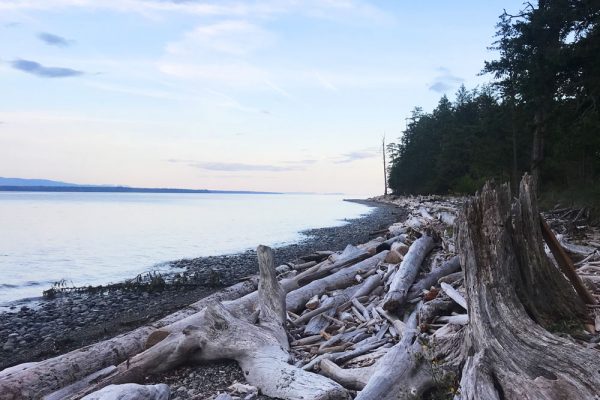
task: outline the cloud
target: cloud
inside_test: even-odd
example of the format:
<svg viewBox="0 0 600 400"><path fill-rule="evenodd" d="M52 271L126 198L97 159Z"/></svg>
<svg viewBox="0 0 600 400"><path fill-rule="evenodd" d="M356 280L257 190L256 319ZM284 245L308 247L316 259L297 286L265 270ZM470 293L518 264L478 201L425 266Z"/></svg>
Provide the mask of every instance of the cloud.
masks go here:
<svg viewBox="0 0 600 400"><path fill-rule="evenodd" d="M269 44L273 40L272 34L257 25L244 20L227 20L208 25L200 25L190 32L186 33L181 41L169 43L166 48L167 52L172 54L191 55L201 52L209 51L237 56L245 55L250 53Z"/></svg>
<svg viewBox="0 0 600 400"><path fill-rule="evenodd" d="M257 164L231 163L219 162L202 162L198 163L190 164L196 168L217 171L257 171L278 172L298 170L303 169L299 167L289 166L284 166Z"/></svg>
<svg viewBox="0 0 600 400"><path fill-rule="evenodd" d="M327 89L332 91L336 91L338 90L336 86L331 83L331 81L327 79L317 71L313 71L314 74L321 86L322 86Z"/></svg>
<svg viewBox="0 0 600 400"><path fill-rule="evenodd" d="M444 93L450 90L455 86L444 82L438 81L429 86L429 89L436 92L440 93Z"/></svg>
<svg viewBox="0 0 600 400"><path fill-rule="evenodd" d="M18 59L11 63L12 67L23 72L45 78L56 78L71 77L78 76L84 74L84 72L77 70L69 68L55 67L47 67L40 64L34 61Z"/></svg>
<svg viewBox="0 0 600 400"><path fill-rule="evenodd" d="M173 163L186 163L188 166L200 169L215 171L228 172L251 171L274 172L279 172L301 170L305 168L296 166L284 166L261 164L230 163L228 162L199 162L191 160L175 159L169 159L168 162Z"/></svg>
<svg viewBox="0 0 600 400"><path fill-rule="evenodd" d="M37 35L38 39L39 39L48 45L60 47L68 47L74 42L63 37L50 33L42 32Z"/></svg>
<svg viewBox="0 0 600 400"><path fill-rule="evenodd" d="M287 164L300 165L310 165L314 164L318 162L318 160L314 159L303 159L305 160L287 161L283 162Z"/></svg>
<svg viewBox="0 0 600 400"><path fill-rule="evenodd" d="M454 75L450 71L450 70L444 67L439 67L438 70L441 74L434 78L434 82L429 86L429 89L438 93L445 93L455 88L460 84L464 82L464 79Z"/></svg>
<svg viewBox="0 0 600 400"><path fill-rule="evenodd" d="M377 150L373 148L369 148L363 150L346 153L341 155L341 159L336 160L333 162L339 164L342 163L348 163L360 160L374 157L378 155Z"/></svg>

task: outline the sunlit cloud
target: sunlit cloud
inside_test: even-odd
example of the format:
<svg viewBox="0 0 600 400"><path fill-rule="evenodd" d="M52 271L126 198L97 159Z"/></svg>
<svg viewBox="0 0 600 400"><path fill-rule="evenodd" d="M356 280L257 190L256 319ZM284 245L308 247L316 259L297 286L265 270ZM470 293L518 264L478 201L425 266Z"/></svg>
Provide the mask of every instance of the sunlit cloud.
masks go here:
<svg viewBox="0 0 600 400"><path fill-rule="evenodd" d="M304 169L299 166L286 166L263 164L250 164L234 162L200 162L189 160L169 159L168 162L173 163L183 163L195 168L206 170L228 172L251 171L274 172L279 172L300 170Z"/></svg>

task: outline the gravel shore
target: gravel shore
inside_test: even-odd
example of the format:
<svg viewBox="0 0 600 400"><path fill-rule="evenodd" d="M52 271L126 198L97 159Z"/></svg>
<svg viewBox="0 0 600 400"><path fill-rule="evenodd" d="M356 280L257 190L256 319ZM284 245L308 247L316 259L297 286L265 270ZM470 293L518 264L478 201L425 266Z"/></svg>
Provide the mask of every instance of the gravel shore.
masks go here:
<svg viewBox="0 0 600 400"><path fill-rule="evenodd" d="M167 284L158 288L146 286L139 288L119 288L111 290L72 292L58 295L55 299L42 301L37 307L21 306L11 312L0 312L0 370L16 364L44 359L114 336L160 318L202 298L224 286L230 285L245 277L257 273L256 256L254 250L236 254L173 261L172 265L185 270L175 278L186 285ZM363 201L359 201L374 208L368 215L349 221L344 226L314 229L303 232L306 236L303 241L274 249L278 265L318 250L341 250L348 244L364 243L372 237L372 232L385 228L403 217L403 212L398 207ZM224 362L203 366L186 366L162 376L148 378L148 382L162 382L170 384L175 392L172 399L200 399L209 398L235 381L243 379L241 372L235 363ZM172 281L174 275L166 278L167 282Z"/></svg>

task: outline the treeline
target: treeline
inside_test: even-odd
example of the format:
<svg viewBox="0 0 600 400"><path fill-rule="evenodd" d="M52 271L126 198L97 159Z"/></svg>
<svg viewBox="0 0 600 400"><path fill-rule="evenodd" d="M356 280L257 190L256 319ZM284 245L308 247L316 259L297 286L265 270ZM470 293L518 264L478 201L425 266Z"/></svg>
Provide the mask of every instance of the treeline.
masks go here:
<svg viewBox="0 0 600 400"><path fill-rule="evenodd" d="M545 192L575 192L600 195L600 2L596 0L540 0L536 5L528 3L515 15L504 12L498 24L497 38L493 48L499 51L499 59L485 63L483 72L493 75L493 81L485 87L472 90L461 87L452 102L444 95L433 112L427 113L416 107L399 142L388 145L391 162L389 173L389 185L396 194L455 193L472 193L489 178L516 183L524 171L529 171L538 180L540 189Z"/></svg>

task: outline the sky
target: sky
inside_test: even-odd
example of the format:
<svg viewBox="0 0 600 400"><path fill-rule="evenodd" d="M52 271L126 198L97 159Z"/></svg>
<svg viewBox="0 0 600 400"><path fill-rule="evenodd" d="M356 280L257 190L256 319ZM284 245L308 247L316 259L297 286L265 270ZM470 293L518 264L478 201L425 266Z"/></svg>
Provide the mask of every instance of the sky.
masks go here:
<svg viewBox="0 0 600 400"><path fill-rule="evenodd" d="M503 0L415 1L311 0L215 1L181 0L0 0L0 177L41 178L86 184L113 184L143 187L165 187L300 192L338 192L371 196L383 192L382 136L393 142L400 136L410 112L416 105L431 111L444 93L451 98L462 83L470 89L491 79L480 75L484 60L496 58L490 47L499 15L505 10L518 11L523 1Z"/></svg>

